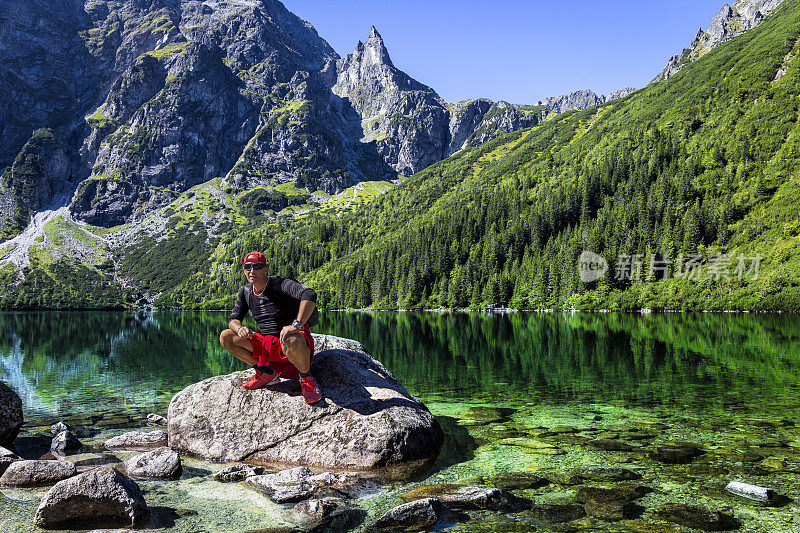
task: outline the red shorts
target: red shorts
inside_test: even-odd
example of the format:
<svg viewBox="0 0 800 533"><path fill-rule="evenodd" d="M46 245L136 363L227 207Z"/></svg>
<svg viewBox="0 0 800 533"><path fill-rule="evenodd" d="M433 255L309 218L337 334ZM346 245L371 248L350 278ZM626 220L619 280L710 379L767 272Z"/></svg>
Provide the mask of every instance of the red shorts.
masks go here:
<svg viewBox="0 0 800 533"><path fill-rule="evenodd" d="M253 348L253 355L258 361L258 365L268 365L279 372L280 377L287 379L299 379L299 373L297 369L283 353L279 337L272 335L264 335L254 332L252 337L249 339ZM314 342L307 323L301 333L305 339L309 348L312 362L314 353Z"/></svg>

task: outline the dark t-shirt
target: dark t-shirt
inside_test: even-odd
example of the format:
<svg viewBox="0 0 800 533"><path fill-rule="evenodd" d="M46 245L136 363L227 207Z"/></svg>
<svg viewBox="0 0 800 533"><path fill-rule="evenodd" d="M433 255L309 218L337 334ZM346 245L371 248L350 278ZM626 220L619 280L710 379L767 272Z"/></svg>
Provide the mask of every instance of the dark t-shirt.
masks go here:
<svg viewBox="0 0 800 533"><path fill-rule="evenodd" d="M292 279L280 277L272 277L268 279L268 285L261 296L253 292L250 284L240 290L237 296L236 303L229 317L229 322L234 319L242 321L249 310L259 327L261 334L278 336L283 327L292 323L297 317L300 301L305 300L316 301L317 295L315 291ZM250 292L249 300L246 293L246 287Z"/></svg>

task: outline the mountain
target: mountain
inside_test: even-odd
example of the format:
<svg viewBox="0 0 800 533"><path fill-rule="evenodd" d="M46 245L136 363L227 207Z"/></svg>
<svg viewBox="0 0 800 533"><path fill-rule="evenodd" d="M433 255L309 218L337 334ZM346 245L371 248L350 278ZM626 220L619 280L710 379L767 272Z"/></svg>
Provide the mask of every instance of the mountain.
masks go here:
<svg viewBox="0 0 800 533"><path fill-rule="evenodd" d="M0 298L0 307L111 307L151 302L171 306L226 307L241 277L236 258L249 248L265 250L273 271L313 282L326 306L435 307L510 305L517 307L666 307L793 308L794 262L763 261L768 285L737 281L720 288L686 279L636 283L614 278L584 287L574 266L583 247L608 257L655 253L674 262L683 254L768 253L781 241L781 257L793 257L792 186L797 108L797 0L787 0L756 28L724 43L664 82L603 97L586 90L526 106L480 99L448 104L431 89L395 68L377 29L347 57L339 58L312 29L276 2L165 2L137 3L64 4L85 13L77 36L90 57L69 51L69 32L46 39L19 7L0 35L4 58L19 52L21 35L52 63L25 71L24 63L0 62L4 84L41 69L40 76L66 76L63 91L82 91L54 122L32 124L9 151L0 183L4 235L21 234L0 245L0 281L7 289ZM20 117L50 103L52 95L34 93L30 100L19 97Z"/></svg>
<svg viewBox="0 0 800 533"><path fill-rule="evenodd" d="M683 49L681 53L672 56L660 74L654 78L653 82L661 81L675 74L688 64L698 59L719 45L739 35L760 24L783 0L739 0L732 5L724 4L711 20L707 30L699 29L688 48Z"/></svg>
<svg viewBox="0 0 800 533"><path fill-rule="evenodd" d="M539 101L537 105L544 106L556 113L561 113L574 110L581 110L608 102L619 98L623 98L636 91L636 89L629 87L628 88L620 89L614 91L607 96L601 95L600 96L589 90L581 90L573 92L569 94L556 97L549 97L543 101Z"/></svg>
<svg viewBox="0 0 800 533"><path fill-rule="evenodd" d="M0 18L0 84L5 96L0 104L0 158L2 198L0 202L0 239L8 239L24 229L33 215L51 204L67 205L76 220L107 227L141 220L149 213L166 206L191 187L220 177L235 195L258 188L290 184L313 194L319 202L360 182L411 175L465 147L477 145L500 134L540 123L545 108L479 100L447 104L431 89L394 67L382 38L374 27L353 53L341 59L310 24L291 14L278 0L189 1L183 0L58 2L9 0Z"/></svg>
<svg viewBox="0 0 800 533"><path fill-rule="evenodd" d="M249 249L263 249L273 270L302 278L316 288L325 307L415 308L508 306L520 308L800 310L800 184L796 178L800 172L800 63L793 60L800 52L800 0L787 0L757 27L722 44L666 80L629 95L583 111L559 114L530 129L507 133L476 148L464 150L417 173L355 211L336 216L314 213L239 234L235 242L219 243L207 267L214 281L165 290L159 301L166 305L226 306L241 281L240 269L231 261ZM588 250L607 260L607 274L586 283L579 277L578 258ZM137 250L137 257L156 261L168 248L161 244L156 251Z"/></svg>

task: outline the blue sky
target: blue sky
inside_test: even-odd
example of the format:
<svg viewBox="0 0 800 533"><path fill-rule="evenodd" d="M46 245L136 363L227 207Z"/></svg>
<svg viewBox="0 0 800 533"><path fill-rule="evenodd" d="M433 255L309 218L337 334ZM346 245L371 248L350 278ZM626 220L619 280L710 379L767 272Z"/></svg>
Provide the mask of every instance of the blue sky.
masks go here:
<svg viewBox="0 0 800 533"><path fill-rule="evenodd" d="M670 56L688 45L699 26L705 29L725 0L672 0L668 2L644 0L567 0L563 1L515 0L404 0L397 2L382 0L282 0L289 10L313 24L319 33L342 56L352 52L358 40L365 41L372 24L383 37L394 64L419 81L433 87L447 102L482 97L523 104L585 88L604 94L626 86L643 87L659 72Z"/></svg>

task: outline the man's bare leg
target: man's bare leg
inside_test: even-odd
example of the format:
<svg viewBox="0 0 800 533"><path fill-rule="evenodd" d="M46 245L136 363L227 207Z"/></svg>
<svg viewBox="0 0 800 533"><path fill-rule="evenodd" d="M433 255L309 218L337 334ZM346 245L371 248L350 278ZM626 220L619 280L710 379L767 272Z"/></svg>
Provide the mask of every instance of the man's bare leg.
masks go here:
<svg viewBox="0 0 800 533"><path fill-rule="evenodd" d="M220 343L225 349L235 357L251 366L258 363L257 359L252 356L253 348L249 339L244 339L239 337L230 329L225 329L220 335Z"/></svg>
<svg viewBox="0 0 800 533"><path fill-rule="evenodd" d="M300 334L292 334L285 337L281 344L283 353L296 368L300 372L305 374L309 372L311 367L310 350L305 338Z"/></svg>

